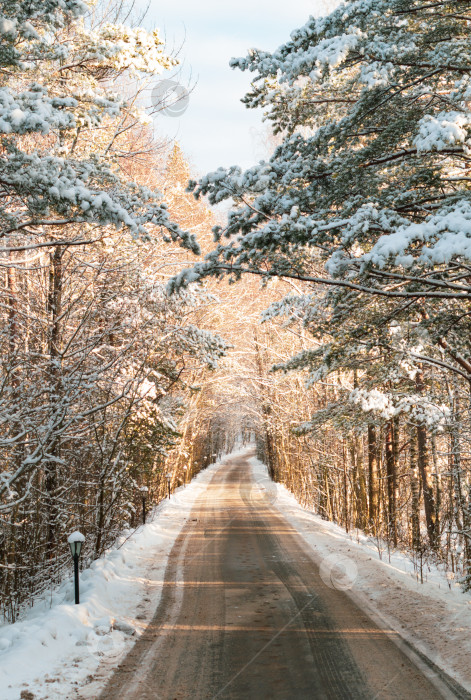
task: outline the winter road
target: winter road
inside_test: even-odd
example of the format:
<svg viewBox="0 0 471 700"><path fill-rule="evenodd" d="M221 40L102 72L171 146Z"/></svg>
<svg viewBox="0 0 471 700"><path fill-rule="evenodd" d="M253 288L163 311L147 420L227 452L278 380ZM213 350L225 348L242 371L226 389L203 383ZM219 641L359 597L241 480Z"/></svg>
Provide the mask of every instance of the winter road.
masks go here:
<svg viewBox="0 0 471 700"><path fill-rule="evenodd" d="M101 696L101 700L276 700L421 698L467 697L446 677L419 660L418 665L394 632L379 627L359 609L346 593L325 584L319 575L319 563L312 558L304 541L253 483L246 457L232 458L217 471L204 495L196 502L192 515L174 545L166 572L162 598L151 623L113 675Z"/></svg>

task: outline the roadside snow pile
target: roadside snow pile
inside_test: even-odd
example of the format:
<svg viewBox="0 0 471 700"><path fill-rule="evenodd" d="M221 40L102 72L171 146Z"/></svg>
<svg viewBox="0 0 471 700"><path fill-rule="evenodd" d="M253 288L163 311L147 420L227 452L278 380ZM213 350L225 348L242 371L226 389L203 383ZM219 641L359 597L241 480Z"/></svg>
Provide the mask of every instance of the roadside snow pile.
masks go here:
<svg viewBox="0 0 471 700"><path fill-rule="evenodd" d="M0 627L0 700L19 700L21 691L32 693L34 698L74 698L74 690L91 677L101 663L108 661L114 665L142 631L158 605L168 556L177 537L189 516L196 498L203 493L219 465L212 465L202 472L185 488L181 488L156 508L153 522L141 527L133 534L124 534L116 547L80 574L80 605L74 605L73 579L66 581L56 590L48 601L36 604L22 621ZM147 612L142 602L151 587L152 599Z"/></svg>
<svg viewBox="0 0 471 700"><path fill-rule="evenodd" d="M344 529L303 508L284 486L277 484L274 505L313 550L314 556L320 563L320 576L331 575L336 564L341 564L336 587L346 591L377 623L394 630L471 692L471 595L462 593L460 587L441 570L428 562L423 565L424 584L420 582L412 560L405 554L385 551L375 540L355 531L347 534ZM266 466L253 457L250 461L256 483L265 483L268 477Z"/></svg>

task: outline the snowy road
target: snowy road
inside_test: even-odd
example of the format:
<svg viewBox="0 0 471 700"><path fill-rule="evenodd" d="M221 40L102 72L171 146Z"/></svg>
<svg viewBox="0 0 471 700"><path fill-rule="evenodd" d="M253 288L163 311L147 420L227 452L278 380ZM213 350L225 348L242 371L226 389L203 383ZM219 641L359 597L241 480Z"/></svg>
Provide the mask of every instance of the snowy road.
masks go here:
<svg viewBox="0 0 471 700"><path fill-rule="evenodd" d="M419 660L419 669L393 631L379 628L352 601L347 594L325 584L319 575L319 563L312 559L302 538L270 502L270 495L253 486L252 474L246 455L232 458L216 472L206 490L196 501L191 515L176 541L169 559L161 599L153 620L120 665L101 695L102 700L245 699L396 698L470 697L447 679Z"/></svg>

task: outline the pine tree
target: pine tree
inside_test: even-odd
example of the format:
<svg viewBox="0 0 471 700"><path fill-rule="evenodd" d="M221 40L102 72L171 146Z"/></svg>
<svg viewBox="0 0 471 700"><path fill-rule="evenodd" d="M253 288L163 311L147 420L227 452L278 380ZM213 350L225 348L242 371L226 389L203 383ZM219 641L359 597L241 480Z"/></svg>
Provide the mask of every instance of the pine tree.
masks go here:
<svg viewBox="0 0 471 700"><path fill-rule="evenodd" d="M210 275L235 279L248 272L266 280L276 277L307 283L305 295L285 301L285 309L295 309L322 347L302 353L283 365L285 369L307 369L314 378L339 369L353 370L362 361L374 360L356 397L367 405L372 391L380 392L400 412L414 408L419 470L422 481L429 540L436 542L435 503L427 456L427 416L441 403L424 394L420 376L423 363L471 385L470 316L469 312L471 209L468 167L471 142L469 2L446 0L426 4L417 0L349 0L325 18L312 19L291 34L291 40L272 53L252 49L247 57L232 60L232 67L253 73L252 89L244 99L249 108L263 107L273 130L284 138L269 159L243 172L236 166L211 173L190 185L196 197L207 196L212 204L234 199L226 227L215 229L218 246L201 262L172 281L171 290ZM381 385L381 363L386 355L385 372L409 365L394 392ZM461 489L462 515L469 511L470 496ZM464 525L459 534L468 552L471 533ZM465 564L467 586L471 585L468 553ZM389 495L391 513L394 509L394 486ZM414 389L406 386L414 377L420 378ZM336 413L332 405L326 415Z"/></svg>

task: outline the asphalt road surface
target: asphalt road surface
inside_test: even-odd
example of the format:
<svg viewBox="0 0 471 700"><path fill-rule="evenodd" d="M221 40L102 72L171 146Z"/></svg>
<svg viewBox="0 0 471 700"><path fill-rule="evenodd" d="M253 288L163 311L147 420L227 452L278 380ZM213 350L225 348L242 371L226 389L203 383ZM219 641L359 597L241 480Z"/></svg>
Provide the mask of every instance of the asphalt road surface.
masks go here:
<svg viewBox="0 0 471 700"><path fill-rule="evenodd" d="M390 698L434 700L438 698L470 697L437 669L410 653L394 632L379 627L342 591L325 584L319 574L319 562L313 559L305 542L272 505L273 494L254 485L246 457L234 458L218 470L203 496L197 500L191 516L174 545L167 567L161 601L149 626L117 669L101 695L101 700L246 700L381 699Z"/></svg>

